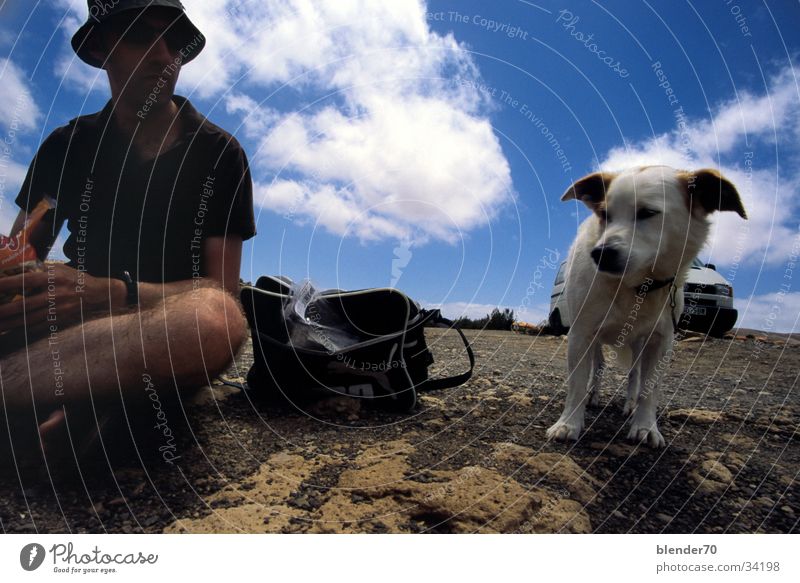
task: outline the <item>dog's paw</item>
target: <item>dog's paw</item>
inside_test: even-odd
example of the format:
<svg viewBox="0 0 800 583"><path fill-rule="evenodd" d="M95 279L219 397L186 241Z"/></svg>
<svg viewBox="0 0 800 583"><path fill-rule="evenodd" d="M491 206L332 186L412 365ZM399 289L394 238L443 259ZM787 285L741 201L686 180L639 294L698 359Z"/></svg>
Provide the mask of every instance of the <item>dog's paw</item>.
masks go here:
<svg viewBox="0 0 800 583"><path fill-rule="evenodd" d="M559 420L547 430L546 434L548 439L552 440L561 441L571 440L576 441L578 440L582 427L580 425Z"/></svg>
<svg viewBox="0 0 800 583"><path fill-rule="evenodd" d="M636 409L636 401L630 399L626 399L623 409L623 415L628 416L632 415Z"/></svg>
<svg viewBox="0 0 800 583"><path fill-rule="evenodd" d="M628 434L628 439L634 442L646 444L652 448L663 448L666 442L655 424L639 424L633 423Z"/></svg>

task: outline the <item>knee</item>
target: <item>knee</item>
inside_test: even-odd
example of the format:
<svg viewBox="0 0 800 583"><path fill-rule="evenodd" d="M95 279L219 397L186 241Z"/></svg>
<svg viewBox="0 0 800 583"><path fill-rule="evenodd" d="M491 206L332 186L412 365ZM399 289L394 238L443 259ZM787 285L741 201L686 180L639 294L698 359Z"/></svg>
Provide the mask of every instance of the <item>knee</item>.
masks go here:
<svg viewBox="0 0 800 583"><path fill-rule="evenodd" d="M198 292L196 301L198 325L203 341L214 347L216 343L223 346L227 352L235 354L245 339L246 333L246 322L240 305L229 293L216 289L206 289Z"/></svg>
<svg viewBox="0 0 800 583"><path fill-rule="evenodd" d="M193 292L192 302L196 321L196 328L205 367L204 375L215 376L225 370L231 362L246 338L246 321L242 313L240 305L230 294L218 289L207 288Z"/></svg>

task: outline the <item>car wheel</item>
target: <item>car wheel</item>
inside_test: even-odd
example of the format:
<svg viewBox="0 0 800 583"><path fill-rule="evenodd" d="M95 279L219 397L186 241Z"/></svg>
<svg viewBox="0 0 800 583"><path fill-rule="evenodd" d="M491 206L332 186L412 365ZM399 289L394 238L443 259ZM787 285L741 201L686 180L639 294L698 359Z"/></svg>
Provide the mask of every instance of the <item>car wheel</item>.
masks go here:
<svg viewBox="0 0 800 583"><path fill-rule="evenodd" d="M549 318L549 327L552 334L558 336L565 334L567 330L563 325L560 314L559 310L554 310L551 314Z"/></svg>
<svg viewBox="0 0 800 583"><path fill-rule="evenodd" d="M718 316L710 327L709 331L709 335L719 338L723 337L725 333L726 333L732 329L735 323L735 319L732 320L727 317Z"/></svg>

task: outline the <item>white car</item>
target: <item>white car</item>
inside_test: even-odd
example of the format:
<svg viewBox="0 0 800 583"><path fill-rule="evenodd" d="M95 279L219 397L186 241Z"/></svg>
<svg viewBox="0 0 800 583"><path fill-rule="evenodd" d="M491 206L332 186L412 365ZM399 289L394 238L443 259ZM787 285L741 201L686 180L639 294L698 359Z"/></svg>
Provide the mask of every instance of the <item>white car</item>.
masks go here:
<svg viewBox="0 0 800 583"><path fill-rule="evenodd" d="M733 308L733 290L731 284L715 270L715 266L711 264L703 264L698 258L692 262L689 276L684 286L685 307L678 326L685 329L720 336L735 326L738 315L737 310ZM566 261L561 264L555 279L551 295L550 310L548 321L551 331L556 334L563 334L567 332L572 322L572 316L569 312L564 291L566 279Z"/></svg>

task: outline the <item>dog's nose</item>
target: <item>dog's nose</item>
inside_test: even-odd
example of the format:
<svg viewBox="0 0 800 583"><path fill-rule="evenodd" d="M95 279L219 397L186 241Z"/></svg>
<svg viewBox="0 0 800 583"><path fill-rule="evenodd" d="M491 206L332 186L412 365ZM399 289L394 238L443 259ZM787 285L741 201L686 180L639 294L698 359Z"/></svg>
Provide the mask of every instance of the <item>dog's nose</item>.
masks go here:
<svg viewBox="0 0 800 583"><path fill-rule="evenodd" d="M600 270L605 271L616 272L620 270L621 264L619 251L611 247L605 246L601 246L593 248L590 255Z"/></svg>

